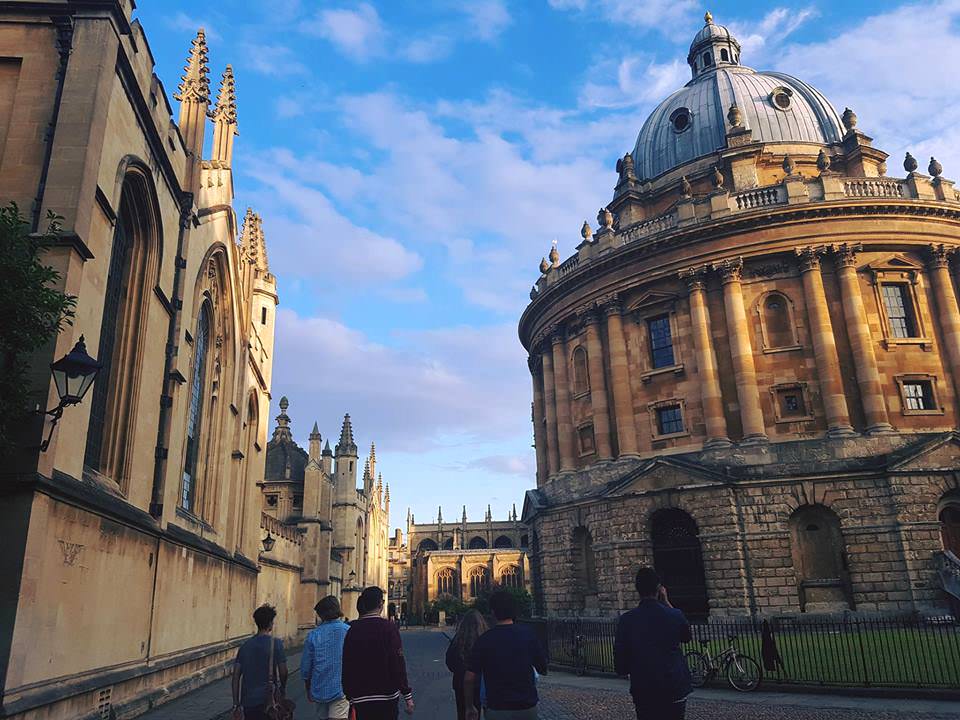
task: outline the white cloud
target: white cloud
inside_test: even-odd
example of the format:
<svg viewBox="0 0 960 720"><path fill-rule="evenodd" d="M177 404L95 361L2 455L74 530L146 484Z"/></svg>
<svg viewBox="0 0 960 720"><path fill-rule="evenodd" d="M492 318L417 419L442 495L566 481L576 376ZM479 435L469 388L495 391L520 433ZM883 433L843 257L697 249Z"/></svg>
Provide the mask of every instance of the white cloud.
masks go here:
<svg viewBox="0 0 960 720"><path fill-rule="evenodd" d="M217 30L214 24L209 21L209 18L189 15L182 11L179 11L167 18L166 23L170 28L195 35L200 28L204 29L205 35L208 42L219 42L223 39L221 35Z"/></svg>
<svg viewBox="0 0 960 720"><path fill-rule="evenodd" d="M669 35L689 17L690 13L698 8L698 3L694 0L592 0L549 0L549 5L557 10L596 14L611 23L618 25L626 25L641 29L657 29Z"/></svg>
<svg viewBox="0 0 960 720"><path fill-rule="evenodd" d="M241 63L255 72L272 77L288 77L308 74L309 70L305 64L299 60L292 49L284 45L272 44L249 43L241 46Z"/></svg>
<svg viewBox="0 0 960 720"><path fill-rule="evenodd" d="M383 53L384 49L385 30L376 9L368 3L361 3L354 9L328 9L318 12L314 19L305 25L304 30L310 34L324 38L336 46L342 53L359 62L364 62Z"/></svg>
<svg viewBox="0 0 960 720"><path fill-rule="evenodd" d="M589 108L623 108L658 102L680 87L689 79L690 69L684 60L676 59L667 63L657 63L648 55L630 55L617 61L611 60L601 61L588 71L588 77L605 79L586 81L580 93L580 105ZM613 76L616 82L605 81Z"/></svg>
<svg viewBox="0 0 960 720"><path fill-rule="evenodd" d="M482 40L489 41L500 35L506 27L510 25L512 21L510 14L503 0L473 0L463 4L462 9L465 14L470 29L475 36Z"/></svg>
<svg viewBox="0 0 960 720"><path fill-rule="evenodd" d="M741 56L746 65L756 67L770 59L773 53L780 51L786 38L818 14L814 7L799 8L778 7L767 13L761 20L754 22L731 21L728 25L731 32L741 45ZM769 39L773 41L772 46L767 44Z"/></svg>
<svg viewBox="0 0 960 720"><path fill-rule="evenodd" d="M497 455L481 457L468 462L467 467L499 474L523 477L528 480L535 476L536 468L533 454L525 455Z"/></svg>

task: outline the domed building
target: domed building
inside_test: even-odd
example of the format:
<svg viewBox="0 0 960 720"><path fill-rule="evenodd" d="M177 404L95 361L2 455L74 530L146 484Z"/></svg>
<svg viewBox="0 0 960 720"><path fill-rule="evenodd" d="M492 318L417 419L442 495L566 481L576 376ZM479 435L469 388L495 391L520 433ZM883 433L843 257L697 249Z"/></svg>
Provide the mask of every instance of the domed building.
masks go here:
<svg viewBox="0 0 960 720"><path fill-rule="evenodd" d="M887 154L872 145L851 109L840 114L821 93L798 78L744 67L737 39L708 15L687 56L693 79L658 105L643 124L635 148L618 161L614 200L599 212L596 231L585 221L575 255L563 262L553 248L518 326L532 375L538 489L527 492L522 521L532 527L532 567L539 610L547 614L610 615L634 604L633 574L638 564L655 565L676 604L694 617L751 613L936 611L960 592L960 526L960 401L960 324L954 256L960 244L960 195L932 157L925 175L908 153L905 178L888 175Z"/></svg>

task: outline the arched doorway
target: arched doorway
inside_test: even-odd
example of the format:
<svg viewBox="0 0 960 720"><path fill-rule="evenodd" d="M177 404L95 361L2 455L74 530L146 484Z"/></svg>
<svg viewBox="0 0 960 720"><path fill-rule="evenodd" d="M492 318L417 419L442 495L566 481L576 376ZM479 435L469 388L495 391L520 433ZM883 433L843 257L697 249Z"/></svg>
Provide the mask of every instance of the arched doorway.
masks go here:
<svg viewBox="0 0 960 720"><path fill-rule="evenodd" d="M651 517L651 529L653 548L654 567L667 590L671 604L683 611L690 620L705 619L709 613L709 607L699 532L695 521L689 514L677 507L658 511Z"/></svg>
<svg viewBox="0 0 960 720"><path fill-rule="evenodd" d="M960 557L960 495L948 502L942 509L939 514L941 537L942 543L944 550L949 551Z"/></svg>
<svg viewBox="0 0 960 720"><path fill-rule="evenodd" d="M822 505L806 505L797 509L790 518L790 526L793 561L798 581L801 610L805 612L834 612L851 608L845 545L842 534L839 517L830 509Z"/></svg>

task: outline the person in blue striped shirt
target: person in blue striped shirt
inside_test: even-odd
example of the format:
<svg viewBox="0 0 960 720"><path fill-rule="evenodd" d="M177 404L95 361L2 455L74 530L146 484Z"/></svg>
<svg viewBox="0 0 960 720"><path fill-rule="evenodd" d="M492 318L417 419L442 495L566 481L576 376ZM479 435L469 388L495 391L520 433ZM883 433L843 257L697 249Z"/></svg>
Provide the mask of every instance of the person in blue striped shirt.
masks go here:
<svg viewBox="0 0 960 720"><path fill-rule="evenodd" d="M339 720L349 718L349 703L344 695L341 682L343 644L349 627L342 619L341 607L336 597L328 596L318 602L314 609L320 620L320 624L307 635L301 659L301 676L305 682L307 700L316 705L318 720Z"/></svg>

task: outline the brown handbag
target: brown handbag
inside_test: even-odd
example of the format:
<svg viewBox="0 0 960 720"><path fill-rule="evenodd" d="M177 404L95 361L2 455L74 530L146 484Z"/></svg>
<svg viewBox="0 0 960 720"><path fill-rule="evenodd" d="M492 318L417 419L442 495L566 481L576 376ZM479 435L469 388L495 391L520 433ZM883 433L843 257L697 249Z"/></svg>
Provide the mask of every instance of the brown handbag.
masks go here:
<svg viewBox="0 0 960 720"><path fill-rule="evenodd" d="M276 678L276 668L274 664L274 646L276 641L271 634L270 639L268 674L268 697L265 712L269 720L293 720L294 711L296 706L295 702L285 697L284 692Z"/></svg>

